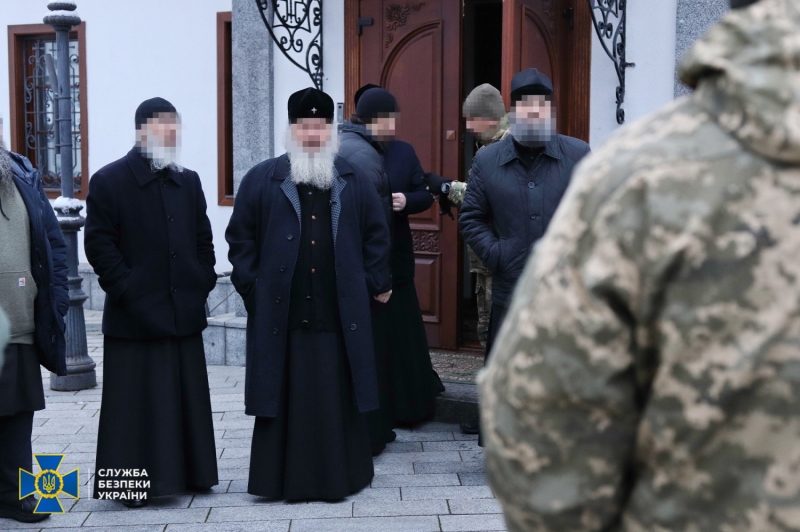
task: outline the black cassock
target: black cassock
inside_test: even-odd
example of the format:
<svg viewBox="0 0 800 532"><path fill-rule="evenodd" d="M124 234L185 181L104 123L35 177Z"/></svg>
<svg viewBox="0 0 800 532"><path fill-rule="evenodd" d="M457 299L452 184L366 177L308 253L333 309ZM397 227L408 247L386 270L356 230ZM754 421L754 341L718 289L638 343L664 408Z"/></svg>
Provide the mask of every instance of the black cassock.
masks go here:
<svg viewBox="0 0 800 532"><path fill-rule="evenodd" d="M301 213L300 248L292 279L289 309L287 356L276 418L257 417L254 425L248 493L273 499L300 500L339 500L368 486L374 474L369 435L364 415L357 408L342 330L338 304L331 208L331 192L304 185L298 185Z"/></svg>
<svg viewBox="0 0 800 532"><path fill-rule="evenodd" d="M104 344L103 383L95 471L110 469L145 469L150 483L147 498L212 487L218 483L215 441L202 333L206 326L205 301L216 280L211 229L199 175L188 169L180 173L169 168L155 173L135 147L124 157L99 170L90 181L87 208L85 251L106 293L103 321ZM100 475L95 476L94 498L98 496Z"/></svg>

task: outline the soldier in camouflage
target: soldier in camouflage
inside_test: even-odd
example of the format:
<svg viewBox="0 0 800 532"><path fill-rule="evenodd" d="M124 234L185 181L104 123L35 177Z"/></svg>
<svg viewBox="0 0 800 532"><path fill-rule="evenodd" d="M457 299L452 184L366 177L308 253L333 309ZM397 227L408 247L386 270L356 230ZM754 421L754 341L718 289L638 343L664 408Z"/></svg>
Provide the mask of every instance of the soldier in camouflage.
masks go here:
<svg viewBox="0 0 800 532"><path fill-rule="evenodd" d="M508 118L500 91L488 83L475 88L466 98L463 105L463 114L466 119L466 128L475 135L477 153L483 147L503 139L508 133ZM485 267L473 250L468 247L470 263L470 272L476 274L476 293L478 316L477 334L482 346L486 347L491 307L491 292L492 282L491 271ZM451 186L449 201L456 206L460 206L463 202L467 187L466 183L456 182L458 186Z"/></svg>
<svg viewBox="0 0 800 532"><path fill-rule="evenodd" d="M526 267L497 346L479 379L484 436L490 481L504 507L508 528L514 532L800 532L800 209L800 0L761 0L731 13L689 52L680 69L681 78L697 92L624 129L581 165L551 226Z"/></svg>

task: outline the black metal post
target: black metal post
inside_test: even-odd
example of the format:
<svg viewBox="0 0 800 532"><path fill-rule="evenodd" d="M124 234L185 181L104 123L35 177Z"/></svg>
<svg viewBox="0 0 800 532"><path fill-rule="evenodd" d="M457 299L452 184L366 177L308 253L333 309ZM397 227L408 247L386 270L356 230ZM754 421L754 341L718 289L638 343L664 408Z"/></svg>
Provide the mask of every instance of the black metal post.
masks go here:
<svg viewBox="0 0 800 532"><path fill-rule="evenodd" d="M57 154L60 159L60 168L62 197L57 199L54 206L67 247L69 295L69 308L66 318L66 346L67 376L58 376L51 373L50 385L52 390L73 391L96 387L95 363L88 354L83 304L87 297L81 287L82 281L78 271L77 232L84 226L85 220L80 213L83 207L74 197L72 137L72 107L69 56L69 31L81 22L74 2L54 2L48 3L48 8L52 13L44 18L44 23L49 25L56 31L57 61L57 80L51 80L58 87L56 93L58 116L55 121L58 134Z"/></svg>

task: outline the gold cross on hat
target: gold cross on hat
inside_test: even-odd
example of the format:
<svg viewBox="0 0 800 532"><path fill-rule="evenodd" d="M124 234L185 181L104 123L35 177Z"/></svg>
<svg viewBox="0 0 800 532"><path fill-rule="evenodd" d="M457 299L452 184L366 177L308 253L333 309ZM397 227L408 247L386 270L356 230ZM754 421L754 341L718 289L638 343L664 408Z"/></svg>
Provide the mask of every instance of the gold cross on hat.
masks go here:
<svg viewBox="0 0 800 532"><path fill-rule="evenodd" d="M312 113L313 113L315 114L317 110L315 109L317 108L312 108Z"/></svg>

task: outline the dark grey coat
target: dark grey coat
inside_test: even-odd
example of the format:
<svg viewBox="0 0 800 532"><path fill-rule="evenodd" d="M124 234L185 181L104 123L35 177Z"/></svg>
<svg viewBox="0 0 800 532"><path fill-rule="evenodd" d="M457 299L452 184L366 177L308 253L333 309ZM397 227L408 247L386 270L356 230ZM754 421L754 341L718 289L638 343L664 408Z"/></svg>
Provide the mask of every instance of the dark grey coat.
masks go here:
<svg viewBox="0 0 800 532"><path fill-rule="evenodd" d="M459 228L464 240L493 274L492 302L507 307L517 281L523 270L532 247L544 234L569 184L573 168L590 150L589 145L579 139L558 135L548 142L543 153L538 156L528 172L518 158L512 135L508 135L505 139L485 147L476 154L469 179L469 186L459 213Z"/></svg>
<svg viewBox="0 0 800 532"><path fill-rule="evenodd" d="M365 126L360 124L355 124L349 121L345 121L342 127L340 135L340 145L338 155L348 162L350 166L358 170L359 175L368 176L373 183L380 197L384 214L388 224L391 229L393 218L391 185L384 168L383 147L377 142L373 142Z"/></svg>
<svg viewBox="0 0 800 532"><path fill-rule="evenodd" d="M245 414L266 417L276 417L287 353L288 326L292 280L299 251L301 209L296 184L291 180L289 158L285 155L256 164L244 177L237 194L233 211L225 236L230 247L229 259L233 267L231 281L244 301L248 312L246 357ZM337 291L342 330L357 403L361 413L378 408L378 394L369 303L372 297L391 289L389 230L380 209L379 199L372 184L362 175L358 175L344 160L337 158L336 167L338 174L331 192L331 207Z"/></svg>

